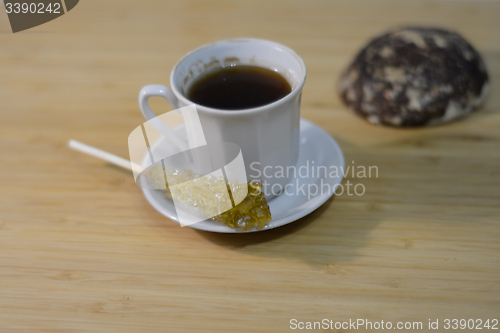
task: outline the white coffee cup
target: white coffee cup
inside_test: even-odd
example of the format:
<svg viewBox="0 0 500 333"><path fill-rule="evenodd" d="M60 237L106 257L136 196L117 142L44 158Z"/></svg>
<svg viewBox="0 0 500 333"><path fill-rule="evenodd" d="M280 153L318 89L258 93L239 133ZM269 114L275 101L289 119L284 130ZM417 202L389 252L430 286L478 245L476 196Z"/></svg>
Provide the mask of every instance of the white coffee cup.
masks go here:
<svg viewBox="0 0 500 333"><path fill-rule="evenodd" d="M139 95L139 104L144 117L149 121L157 116L149 107L148 102L149 97L157 96L165 98L175 109L195 104L206 140L208 143L231 142L236 144L241 148L248 180L263 180L265 188L266 197L270 198L281 192L289 182L285 176L287 168L295 165L298 158L301 93L306 77L306 67L301 57L290 48L272 41L248 38L239 38L220 41L203 46L190 52L179 61L172 70L170 80L171 89L162 85L149 85L142 88ZM286 97L264 106L240 110L220 110L196 104L189 100L186 95L191 84L202 74L212 69L231 65L250 65L266 68L277 72L289 82L292 90ZM170 137L170 141L178 146L182 143L180 138ZM282 176L277 172L281 167L284 171Z"/></svg>

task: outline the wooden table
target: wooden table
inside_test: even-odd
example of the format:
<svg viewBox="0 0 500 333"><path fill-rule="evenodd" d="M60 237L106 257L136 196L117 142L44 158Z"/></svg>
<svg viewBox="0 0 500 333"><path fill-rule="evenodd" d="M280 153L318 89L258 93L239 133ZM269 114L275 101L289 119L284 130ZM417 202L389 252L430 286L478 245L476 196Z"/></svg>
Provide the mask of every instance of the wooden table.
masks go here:
<svg viewBox="0 0 500 333"><path fill-rule="evenodd" d="M500 44L500 3L473 1L172 1L109 1L85 0L63 17L30 30L12 35L6 14L0 14L0 332L290 332L290 319L305 322L326 319L341 322L365 319L375 322L422 322L426 332L429 320L439 320L439 331L444 331L444 319L500 319ZM180 227L151 208L128 172L66 148L67 139L73 138L126 157L128 133L143 122L137 103L138 90L147 83L167 84L171 67L188 51L207 42L239 36L249 36L274 40L294 48L305 61L309 72L302 100L302 115L327 130L341 145L348 164L379 167L379 178L361 179L348 176L344 181L365 184L364 196L337 196L310 215L290 225L262 233L234 235L208 233ZM481 51L491 75L492 90L485 106L472 116L453 124L425 129L401 130L372 126L350 113L341 103L335 91L336 79L359 47L373 35L385 29L407 23L434 24L458 30ZM171 110L165 101L153 100L153 108L159 112Z"/></svg>

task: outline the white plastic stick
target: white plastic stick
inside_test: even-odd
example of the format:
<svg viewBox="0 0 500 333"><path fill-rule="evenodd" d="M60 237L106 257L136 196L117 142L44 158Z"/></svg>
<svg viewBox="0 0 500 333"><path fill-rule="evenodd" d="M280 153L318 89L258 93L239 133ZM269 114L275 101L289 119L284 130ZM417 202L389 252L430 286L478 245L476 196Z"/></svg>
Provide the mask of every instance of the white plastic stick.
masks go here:
<svg viewBox="0 0 500 333"><path fill-rule="evenodd" d="M144 169L143 167L126 159L120 157L100 149L87 145L76 140L71 139L68 143L68 146L73 149L79 151L83 153L103 160L123 168L133 171L137 173L141 173Z"/></svg>

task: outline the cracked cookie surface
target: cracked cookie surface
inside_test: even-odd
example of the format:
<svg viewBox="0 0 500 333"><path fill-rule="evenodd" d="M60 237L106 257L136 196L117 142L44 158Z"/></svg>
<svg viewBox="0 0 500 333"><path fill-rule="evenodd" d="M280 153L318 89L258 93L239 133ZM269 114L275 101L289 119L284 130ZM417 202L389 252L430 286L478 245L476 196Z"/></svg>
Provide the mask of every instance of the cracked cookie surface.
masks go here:
<svg viewBox="0 0 500 333"><path fill-rule="evenodd" d="M488 76L481 56L466 40L457 33L437 28L415 27L405 27L390 31L370 41L358 54L340 78L338 87L342 100L359 115L371 123L399 127L416 127L444 123L469 114L482 103L488 84Z"/></svg>

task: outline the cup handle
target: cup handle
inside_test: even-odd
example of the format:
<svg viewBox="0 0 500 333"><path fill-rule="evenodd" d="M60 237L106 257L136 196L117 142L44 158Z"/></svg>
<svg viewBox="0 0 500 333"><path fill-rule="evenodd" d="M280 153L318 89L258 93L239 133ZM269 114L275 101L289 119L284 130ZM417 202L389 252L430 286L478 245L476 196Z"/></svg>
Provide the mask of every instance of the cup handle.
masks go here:
<svg viewBox="0 0 500 333"><path fill-rule="evenodd" d="M173 130L163 122L154 120L157 116L149 106L148 101L150 97L161 97L167 100L174 109L179 108L179 103L177 98L173 92L167 87L163 85L147 85L142 88L139 94L139 105L142 113L146 120L150 121L157 130L164 135L167 140L174 145L181 151L184 151L188 149L188 144L177 136Z"/></svg>

